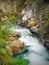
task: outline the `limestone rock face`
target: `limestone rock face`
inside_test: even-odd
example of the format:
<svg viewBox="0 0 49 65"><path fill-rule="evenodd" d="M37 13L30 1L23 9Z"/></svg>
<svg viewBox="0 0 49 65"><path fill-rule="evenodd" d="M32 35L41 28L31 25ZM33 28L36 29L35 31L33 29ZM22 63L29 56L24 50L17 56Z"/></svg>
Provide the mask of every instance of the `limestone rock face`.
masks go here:
<svg viewBox="0 0 49 65"><path fill-rule="evenodd" d="M37 5L34 6L34 4L33 3L35 2L32 3L30 3L32 6L31 6L31 9L30 9L30 5L28 4L26 5L26 7L22 10L23 18L22 18L23 20L25 19L25 20L27 20L25 23L27 22L28 25L26 25L30 29L31 32L34 32L36 33L39 34L39 37L41 40L44 41L44 44L46 47L49 48L49 4L48 4L49 3L48 1L47 2L43 0L43 1L38 1L41 2L39 3L40 6ZM30 18L28 18L29 16L28 15L31 14L31 17ZM31 10L32 9L32 12L30 12L28 9L30 9ZM40 4L40 3L43 3L43 4ZM35 18L32 17L35 17ZM29 13L27 14L27 13ZM35 19L35 18L37 18ZM39 20L37 21L37 20ZM32 4L33 4L33 5ZM42 6L41 6L42 5ZM29 6L29 7L28 7ZM28 12L29 11L29 12ZM28 20L29 20L29 21ZM23 22L24 22L24 21Z"/></svg>

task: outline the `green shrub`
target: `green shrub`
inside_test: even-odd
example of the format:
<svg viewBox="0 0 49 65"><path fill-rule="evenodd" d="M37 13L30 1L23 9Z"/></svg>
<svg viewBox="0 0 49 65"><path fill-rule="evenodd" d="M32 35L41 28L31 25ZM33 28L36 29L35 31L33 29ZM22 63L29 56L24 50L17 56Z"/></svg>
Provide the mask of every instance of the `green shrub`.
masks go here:
<svg viewBox="0 0 49 65"><path fill-rule="evenodd" d="M9 65L28 65L29 64L29 60L23 59L19 57L17 58L10 58L5 62Z"/></svg>

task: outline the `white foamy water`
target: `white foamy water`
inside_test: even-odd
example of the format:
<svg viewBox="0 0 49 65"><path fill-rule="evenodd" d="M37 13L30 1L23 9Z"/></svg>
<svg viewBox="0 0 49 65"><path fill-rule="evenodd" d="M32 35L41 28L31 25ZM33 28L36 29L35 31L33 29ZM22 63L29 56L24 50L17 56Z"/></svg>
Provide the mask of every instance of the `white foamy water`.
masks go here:
<svg viewBox="0 0 49 65"><path fill-rule="evenodd" d="M29 49L29 53L27 54L28 53L23 54L23 57L29 59L30 61L30 65L49 65L49 53L39 40L37 37L33 37L31 33L28 29L24 28L21 28L17 29L13 29L14 31L19 32L21 33L21 37L18 39L25 43L25 45L29 45L30 46Z"/></svg>

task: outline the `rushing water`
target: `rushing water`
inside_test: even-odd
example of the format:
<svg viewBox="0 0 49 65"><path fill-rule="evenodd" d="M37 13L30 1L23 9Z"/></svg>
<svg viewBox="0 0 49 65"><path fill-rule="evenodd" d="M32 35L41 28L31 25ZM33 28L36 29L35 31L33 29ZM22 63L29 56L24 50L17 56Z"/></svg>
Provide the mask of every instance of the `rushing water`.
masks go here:
<svg viewBox="0 0 49 65"><path fill-rule="evenodd" d="M28 49L29 51L23 54L22 53L22 57L30 60L30 64L28 65L49 65L49 51L47 51L47 49L42 45L41 41L38 41L40 40L36 37L33 37L31 33L28 29L24 28L21 28L17 29L13 29L16 31L21 32L21 37L18 39L24 42L26 44L24 45L30 46Z"/></svg>

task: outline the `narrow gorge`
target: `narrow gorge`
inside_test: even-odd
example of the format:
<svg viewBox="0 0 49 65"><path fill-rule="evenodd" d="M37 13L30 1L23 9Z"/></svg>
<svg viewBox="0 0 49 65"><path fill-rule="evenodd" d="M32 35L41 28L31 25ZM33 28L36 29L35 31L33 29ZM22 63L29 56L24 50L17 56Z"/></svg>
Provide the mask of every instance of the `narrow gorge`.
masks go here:
<svg viewBox="0 0 49 65"><path fill-rule="evenodd" d="M49 0L0 0L0 65L49 65Z"/></svg>

